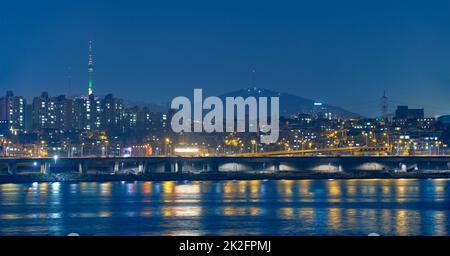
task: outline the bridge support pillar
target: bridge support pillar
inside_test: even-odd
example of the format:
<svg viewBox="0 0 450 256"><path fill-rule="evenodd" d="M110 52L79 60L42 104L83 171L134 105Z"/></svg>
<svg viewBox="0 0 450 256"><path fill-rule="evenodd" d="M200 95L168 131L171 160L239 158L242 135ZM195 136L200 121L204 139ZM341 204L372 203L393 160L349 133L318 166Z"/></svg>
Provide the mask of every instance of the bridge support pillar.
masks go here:
<svg viewBox="0 0 450 256"><path fill-rule="evenodd" d="M116 162L109 163L109 172L115 174L117 174L119 172L119 168L120 168L119 162L115 161Z"/></svg>
<svg viewBox="0 0 450 256"><path fill-rule="evenodd" d="M13 162L12 162L8 164L8 173L11 175L16 175L17 173L17 163Z"/></svg>
<svg viewBox="0 0 450 256"><path fill-rule="evenodd" d="M113 171L114 174L118 174L120 170L120 163L121 162L118 161L114 162Z"/></svg>
<svg viewBox="0 0 450 256"><path fill-rule="evenodd" d="M40 173L45 174L51 173L50 172L50 168L51 164L48 162L43 162L41 163L40 164Z"/></svg>
<svg viewBox="0 0 450 256"><path fill-rule="evenodd" d="M148 162L144 162L144 174L146 174L150 172L150 164Z"/></svg>
<svg viewBox="0 0 450 256"><path fill-rule="evenodd" d="M86 161L82 161L84 162L79 162L78 165L78 170L79 174L83 175L87 174L88 170L88 162Z"/></svg>
<svg viewBox="0 0 450 256"><path fill-rule="evenodd" d="M273 169L274 172L276 173L280 171L280 163L278 162L274 162L273 165L274 168Z"/></svg>
<svg viewBox="0 0 450 256"><path fill-rule="evenodd" d="M177 172L182 173L183 171L184 162L182 161L177 161L175 164L175 168L174 168L175 170L173 171Z"/></svg>
<svg viewBox="0 0 450 256"><path fill-rule="evenodd" d="M138 162L138 168L137 173L139 174L143 174L145 170L145 163L143 162Z"/></svg>

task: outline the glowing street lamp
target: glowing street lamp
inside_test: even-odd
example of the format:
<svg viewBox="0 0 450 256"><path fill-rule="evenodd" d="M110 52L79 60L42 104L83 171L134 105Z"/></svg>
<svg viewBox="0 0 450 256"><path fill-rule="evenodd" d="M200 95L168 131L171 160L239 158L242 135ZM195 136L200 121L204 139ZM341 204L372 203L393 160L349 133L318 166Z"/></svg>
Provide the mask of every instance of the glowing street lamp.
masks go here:
<svg viewBox="0 0 450 256"><path fill-rule="evenodd" d="M253 153L256 153L257 150L256 141L257 140L253 139L251 140L252 148Z"/></svg>
<svg viewBox="0 0 450 256"><path fill-rule="evenodd" d="M165 138L165 147L166 155L170 155L169 154L170 149L169 149L171 141L170 138L166 137L168 138Z"/></svg>

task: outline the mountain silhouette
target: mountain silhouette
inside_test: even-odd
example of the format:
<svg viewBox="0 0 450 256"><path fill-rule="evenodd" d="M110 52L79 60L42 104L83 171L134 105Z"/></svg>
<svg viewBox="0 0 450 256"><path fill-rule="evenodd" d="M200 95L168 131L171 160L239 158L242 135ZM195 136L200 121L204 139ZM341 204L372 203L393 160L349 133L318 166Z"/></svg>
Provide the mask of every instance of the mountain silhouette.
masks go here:
<svg viewBox="0 0 450 256"><path fill-rule="evenodd" d="M225 97L241 97L245 98L250 97L279 97L280 107L280 116L287 117L299 114L310 114L319 109L321 110L318 111L330 113L335 117L348 118L354 118L361 117L361 115L336 106L330 105L325 103L320 106L315 106L316 101L287 93L277 92L272 90L260 88L248 88L239 90L223 94L218 96L220 98L225 102ZM124 100L124 103L129 106L148 106L152 111L159 112L167 112L170 107L170 103L164 104L154 104L140 101ZM193 101L192 95L186 96ZM209 96L207 95L203 95L204 98Z"/></svg>
<svg viewBox="0 0 450 256"><path fill-rule="evenodd" d="M334 116L344 118L352 118L361 117L361 115L344 109L339 107L326 104L322 104L321 106L315 106L316 101L291 94L278 92L272 90L259 88L248 88L220 95L219 97L223 100L227 97L236 97L240 96L244 98L251 97L279 97L280 109L280 116L288 117L293 115L300 114L309 114L319 110L317 109L321 107L321 111L330 113Z"/></svg>

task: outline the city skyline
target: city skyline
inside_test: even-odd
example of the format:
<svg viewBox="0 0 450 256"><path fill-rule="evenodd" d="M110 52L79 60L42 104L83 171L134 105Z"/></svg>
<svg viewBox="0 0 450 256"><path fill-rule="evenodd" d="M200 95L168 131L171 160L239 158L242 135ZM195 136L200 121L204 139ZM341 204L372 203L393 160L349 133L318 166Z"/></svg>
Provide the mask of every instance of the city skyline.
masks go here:
<svg viewBox="0 0 450 256"><path fill-rule="evenodd" d="M72 75L69 68L67 76L68 88L67 94L60 94L57 96L50 95L47 90L42 91L41 96L34 96L28 99L21 95L15 95L13 90L6 90L6 97L18 96L19 98L24 100L23 105L26 110L26 102L32 102L33 106L37 98L54 99L61 102L69 100L73 100L74 103L80 100L91 102L96 102L100 105L99 97L104 99L113 98L113 93L109 92L103 95L94 94L94 60L93 41L90 39L88 50L87 75L88 79L87 84L87 94L72 94ZM342 109L338 106L334 106L312 99L308 99L295 95L256 87L254 80L256 71L252 70L252 87L245 88L238 91L225 93L218 97L235 97L231 94L237 94L236 97L261 97L265 94L271 94L277 97L282 95L290 97L296 97L301 101L309 101L309 111L301 110L306 106L290 106L296 108L293 113L287 114L286 109L283 117L288 117L292 115L303 114L310 114L312 109L317 106L322 106L329 109L331 115L339 117L347 117L351 116L358 117L364 117L364 115L351 110ZM169 103L155 104L151 102L144 102L130 101L124 98L117 98L121 103L125 107L131 108L136 107L147 107L151 106L151 112L161 112L165 113L170 112ZM383 95L380 101L381 105L381 112L372 117L381 117L386 118L395 116L399 108L404 107L408 108L410 106L406 103L400 103L395 112L389 109L390 102L384 90ZM422 111L422 116L425 116L424 106L420 109L416 109ZM90 103L86 106L89 110ZM435 118L440 117L437 114ZM87 115L90 115L88 110ZM246 96L244 94L251 94ZM365 118L371 118L367 116ZM302 102L303 105L306 103Z"/></svg>
<svg viewBox="0 0 450 256"><path fill-rule="evenodd" d="M109 109L113 105L119 103L121 111L126 108L145 107L144 112L148 113L145 119L149 119L149 113L170 113L172 108L170 108L168 103L159 105L150 103L144 104L131 101L124 103L128 99L120 98L114 98L113 94L100 95L94 94L94 58L93 43L90 39L88 50L87 75L88 79L87 86L87 94L76 95L71 93L72 87L72 76L68 72L68 93L57 96L50 96L47 91L42 91L41 96L35 96L30 100L31 104L27 104L26 97L15 95L12 90L7 90L5 98L0 98L0 100L6 99L5 102L9 102L8 98L17 104L16 109L20 110L18 122L21 129L32 126L36 127L37 124L41 123L42 129L45 123L51 122L53 129L55 124L59 123L58 127L72 128L76 127L89 130L94 129L99 129L102 125L100 124L111 117L102 117L100 112L107 111L113 111L109 115L115 115L116 109ZM358 113L310 99L306 99L295 95L269 90L262 88L257 88L253 80L253 87L239 90L239 91L226 93L219 96L223 98L230 97L240 97L244 98L265 97L269 96L278 98L282 96L291 98L291 103L283 105L284 111L284 118L305 114L313 114L317 107L323 108L321 112L326 111L325 118L360 118L365 116ZM399 111L404 113L403 118L409 118L407 115L409 104L398 104L396 112L389 112L389 106L390 102L384 90L383 95L380 101L380 113L374 117L386 118L398 116ZM418 109L411 109L412 116L423 118L425 117L425 110L423 107ZM7 119L8 114L2 113L0 117ZM86 120L82 121L79 116L87 116ZM285 108L292 110L293 106L294 112L289 113ZM3 113L8 107L2 105ZM296 98L296 102L292 102L292 97ZM255 70L252 70L252 75L255 75ZM80 112L83 107L85 113ZM26 115L29 120L25 122ZM49 121L45 116L49 115ZM54 109L53 104L57 104ZM72 108L72 112L67 110ZM110 120L106 122L112 124ZM74 122L79 124L74 126ZM73 118L78 121L72 121ZM443 117L448 115L440 115Z"/></svg>
<svg viewBox="0 0 450 256"><path fill-rule="evenodd" d="M446 97L450 92L450 66L448 62L450 35L443 29L450 21L445 11L449 5L444 1L436 1L425 7L414 1L407 4L379 2L370 4L351 1L350 7L344 9L335 3L302 3L286 2L275 5L264 2L252 2L194 3L190 6L180 3L172 4L135 2L131 4L94 2L90 4L92 8L81 11L83 4L55 4L48 0L23 6L16 3L5 3L0 20L0 31L6 38L1 42L0 79L0 91L11 90L29 99L44 90L53 95L68 94L69 90L74 94L85 94L88 78L86 74L86 55L90 39L95 43L96 64L95 85L97 95L115 94L123 98L159 104L169 102L173 97L190 94L193 88L203 88L207 94L216 95L252 86L285 92L342 107L367 116L376 116L380 111L380 99L385 89L391 102L390 113L396 105L407 105L426 108L430 116L449 114L450 106Z"/></svg>
<svg viewBox="0 0 450 256"><path fill-rule="evenodd" d="M0 236L44 236L119 237L118 241L97 248L119 247L128 253L143 246L142 240L129 247L119 236L145 236L152 254L191 255L278 254L288 249L301 254L302 237L313 236L363 236L450 236L450 1L334 0L303 1L299 0L171 0L159 1L137 0L40 0L0 1ZM40 240L33 250L57 251ZM321 245L306 244L320 251L327 241L318 240Z"/></svg>

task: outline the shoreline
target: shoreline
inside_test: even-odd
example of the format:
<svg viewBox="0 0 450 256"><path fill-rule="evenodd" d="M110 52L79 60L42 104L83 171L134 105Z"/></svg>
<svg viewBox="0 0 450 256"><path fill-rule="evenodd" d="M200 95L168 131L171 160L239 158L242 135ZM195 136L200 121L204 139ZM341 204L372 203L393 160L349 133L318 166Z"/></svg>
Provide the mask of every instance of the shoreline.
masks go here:
<svg viewBox="0 0 450 256"><path fill-rule="evenodd" d="M287 172L281 173L202 173L198 174L188 173L154 173L139 175L131 174L91 175L69 174L65 173L57 174L33 174L11 175L4 175L0 176L0 184L13 183L53 182L65 182L69 183L84 182L106 182L125 181L129 182L140 181L214 181L237 180L320 180L333 179L338 180L361 179L435 179L450 178L450 172L440 172L421 173L417 172L399 173L369 173L365 172L355 173L309 173Z"/></svg>

